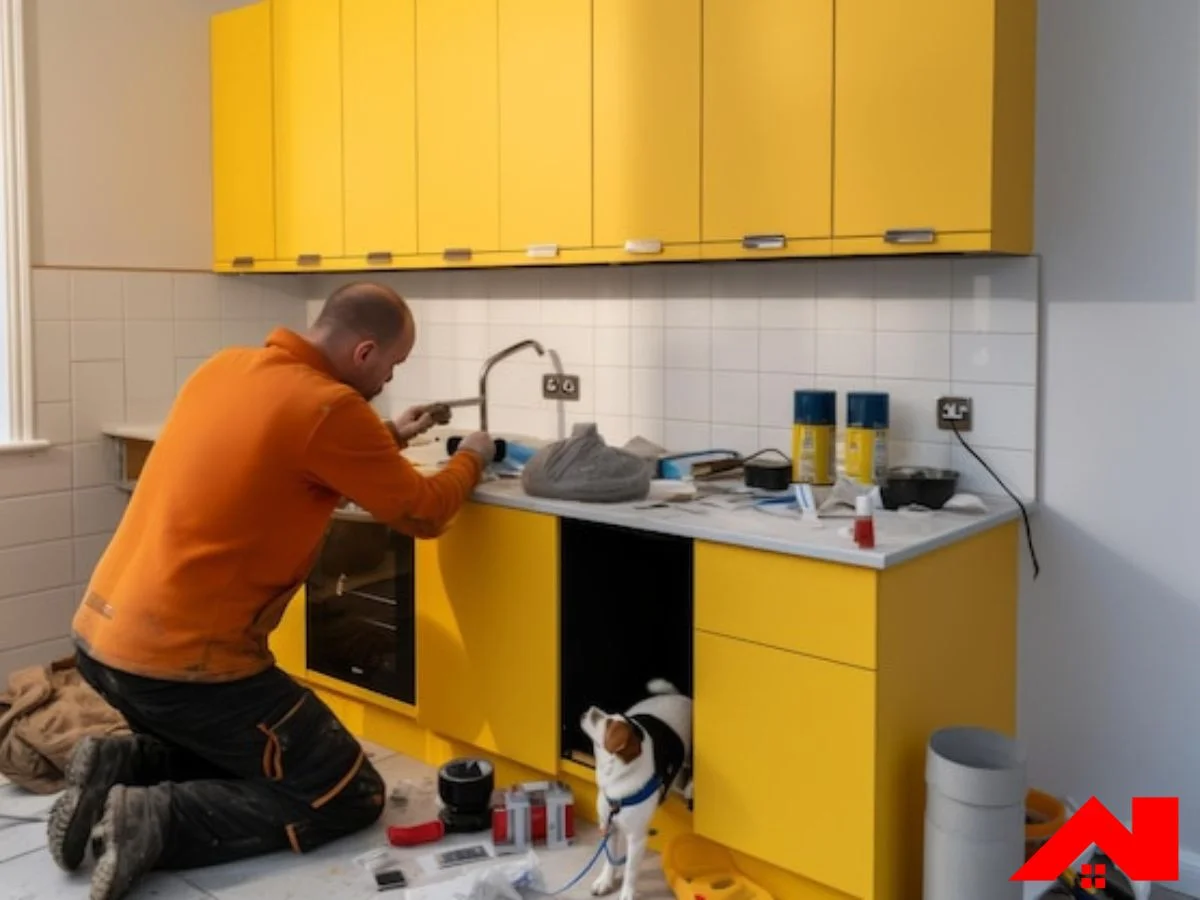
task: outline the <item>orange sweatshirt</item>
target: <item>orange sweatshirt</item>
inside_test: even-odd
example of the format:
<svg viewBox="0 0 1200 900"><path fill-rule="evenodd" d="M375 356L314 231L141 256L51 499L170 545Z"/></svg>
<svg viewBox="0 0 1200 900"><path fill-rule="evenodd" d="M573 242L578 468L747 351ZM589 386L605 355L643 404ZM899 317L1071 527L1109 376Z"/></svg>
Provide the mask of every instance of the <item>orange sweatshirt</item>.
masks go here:
<svg viewBox="0 0 1200 900"><path fill-rule="evenodd" d="M81 649L107 665L142 676L171 680L222 681L252 676L274 664L266 641L316 558L333 510L343 495L401 532L425 538L439 534L468 498L482 474L479 456L461 451L434 477L423 476L400 454L394 437L365 399L335 378L323 354L295 333L278 328L262 348L225 349L200 367L182 388L145 465L123 519L95 570L72 626Z"/></svg>

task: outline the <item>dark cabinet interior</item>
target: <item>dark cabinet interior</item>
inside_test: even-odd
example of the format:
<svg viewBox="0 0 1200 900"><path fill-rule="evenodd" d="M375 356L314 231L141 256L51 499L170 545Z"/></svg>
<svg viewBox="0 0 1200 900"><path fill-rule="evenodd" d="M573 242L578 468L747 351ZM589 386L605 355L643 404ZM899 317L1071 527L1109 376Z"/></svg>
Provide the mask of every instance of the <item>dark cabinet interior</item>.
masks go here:
<svg viewBox="0 0 1200 900"><path fill-rule="evenodd" d="M685 694L692 696L693 592L693 540L577 520L560 519L561 725L561 755L591 765L593 745L579 727L580 717L592 704L611 712L623 711L646 696L649 680L666 678Z"/></svg>
<svg viewBox="0 0 1200 900"><path fill-rule="evenodd" d="M306 598L307 638L307 668L409 704L416 704L414 540L379 523L334 518L321 553L307 581Z"/></svg>

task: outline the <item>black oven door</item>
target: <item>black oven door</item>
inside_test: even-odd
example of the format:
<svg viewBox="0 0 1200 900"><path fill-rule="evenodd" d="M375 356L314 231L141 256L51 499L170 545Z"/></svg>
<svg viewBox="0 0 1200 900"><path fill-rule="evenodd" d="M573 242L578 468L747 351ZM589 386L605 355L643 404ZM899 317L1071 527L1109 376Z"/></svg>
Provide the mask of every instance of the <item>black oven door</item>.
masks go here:
<svg viewBox="0 0 1200 900"><path fill-rule="evenodd" d="M416 704L414 540L360 514L335 513L326 542L306 584L307 668L408 704Z"/></svg>

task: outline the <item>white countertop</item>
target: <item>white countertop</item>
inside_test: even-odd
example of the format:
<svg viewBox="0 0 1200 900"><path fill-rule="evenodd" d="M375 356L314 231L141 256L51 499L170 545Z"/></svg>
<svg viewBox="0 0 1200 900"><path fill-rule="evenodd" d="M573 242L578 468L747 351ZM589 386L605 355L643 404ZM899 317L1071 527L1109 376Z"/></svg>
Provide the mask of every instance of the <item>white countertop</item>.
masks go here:
<svg viewBox="0 0 1200 900"><path fill-rule="evenodd" d="M1018 505L1003 497L983 497L987 512L919 511L880 511L876 513L876 548L861 551L844 531L852 525L851 517L822 518L815 525L802 520L798 511L778 507L754 508L752 498L731 496L715 497L645 509L652 501L612 504L570 502L528 497L515 479L483 483L471 498L476 502L702 540L877 569L892 566L1019 517Z"/></svg>
<svg viewBox="0 0 1200 900"><path fill-rule="evenodd" d="M471 496L474 502L654 532L882 570L1020 517L1017 505L1004 496L983 496L986 511L877 511L875 549L860 551L846 531L852 524L851 517L822 518L815 524L803 521L797 511L778 507L754 508L752 498L730 495L704 498L652 508L653 499L629 503L606 504L551 500L527 496L516 478L486 480ZM428 471L445 457L442 428L436 438L404 451L419 467ZM104 434L120 438L155 441L161 425L122 424L103 427ZM354 507L335 512L336 519L369 521L371 517Z"/></svg>

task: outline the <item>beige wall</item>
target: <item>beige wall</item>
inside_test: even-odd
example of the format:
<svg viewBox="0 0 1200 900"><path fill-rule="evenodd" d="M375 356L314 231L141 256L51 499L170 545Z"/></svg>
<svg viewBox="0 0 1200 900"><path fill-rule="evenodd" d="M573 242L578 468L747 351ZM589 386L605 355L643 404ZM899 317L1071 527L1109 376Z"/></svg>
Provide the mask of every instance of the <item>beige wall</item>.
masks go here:
<svg viewBox="0 0 1200 900"><path fill-rule="evenodd" d="M34 265L182 269L206 269L211 257L211 198L208 57L208 17L216 11L242 5L238 0L32 0L26 4L27 87L30 122L32 253Z"/></svg>

